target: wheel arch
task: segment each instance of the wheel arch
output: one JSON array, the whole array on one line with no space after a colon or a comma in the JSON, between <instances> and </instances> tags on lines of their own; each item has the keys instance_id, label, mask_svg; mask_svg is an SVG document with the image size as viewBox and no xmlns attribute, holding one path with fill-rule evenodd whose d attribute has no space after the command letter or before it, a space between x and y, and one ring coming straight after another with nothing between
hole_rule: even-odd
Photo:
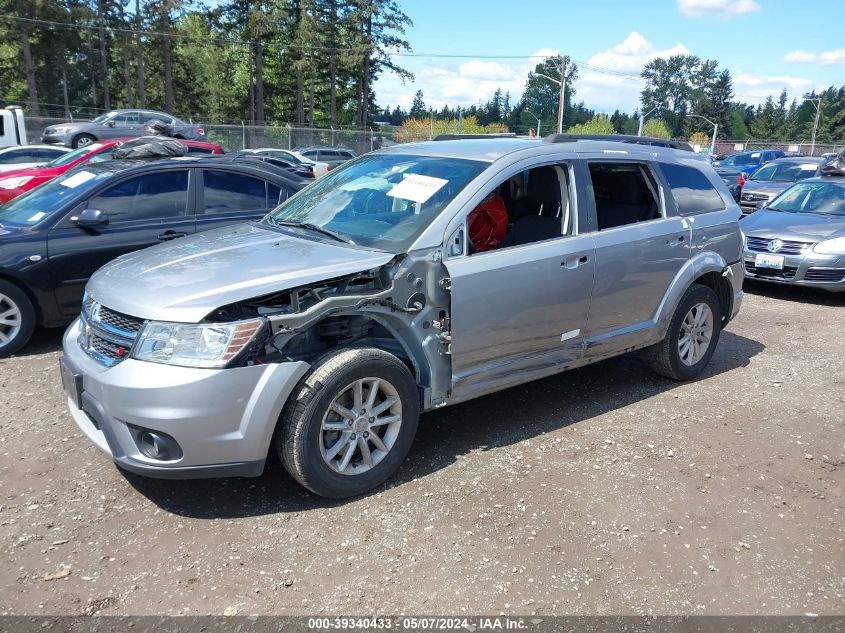
<instances>
[{"instance_id":1,"label":"wheel arch","mask_svg":"<svg viewBox=\"0 0 845 633\"><path fill-rule=\"evenodd\" d=\"M725 276L725 272L728 268L728 264L720 254L711 251L694 254L683 266L670 284L658 308L655 316L656 328L656 340L662 339L665 335L673 315L686 290L693 284L698 283L705 285L713 289L719 299L723 311L722 318L723 326L730 318L733 301L733 291L731 283Z\"/></svg>"}]
</instances>

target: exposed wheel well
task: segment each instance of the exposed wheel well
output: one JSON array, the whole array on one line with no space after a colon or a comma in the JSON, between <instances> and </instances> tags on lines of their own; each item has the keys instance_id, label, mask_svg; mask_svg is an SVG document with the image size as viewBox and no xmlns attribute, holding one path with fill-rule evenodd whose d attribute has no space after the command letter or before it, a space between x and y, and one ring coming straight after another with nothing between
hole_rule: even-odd
<instances>
[{"instance_id":1,"label":"exposed wheel well","mask_svg":"<svg viewBox=\"0 0 845 633\"><path fill-rule=\"evenodd\" d=\"M332 349L347 347L369 346L389 352L405 363L418 383L420 382L420 369L405 346L390 328L373 318L362 315L336 315L325 318L287 340L278 350L283 356L312 363Z\"/></svg>"},{"instance_id":2,"label":"exposed wheel well","mask_svg":"<svg viewBox=\"0 0 845 633\"><path fill-rule=\"evenodd\" d=\"M710 287L714 291L718 298L722 312L722 320L724 324L730 317L733 299L732 287L730 281L721 274L714 271L702 275L692 282Z\"/></svg>"}]
</instances>

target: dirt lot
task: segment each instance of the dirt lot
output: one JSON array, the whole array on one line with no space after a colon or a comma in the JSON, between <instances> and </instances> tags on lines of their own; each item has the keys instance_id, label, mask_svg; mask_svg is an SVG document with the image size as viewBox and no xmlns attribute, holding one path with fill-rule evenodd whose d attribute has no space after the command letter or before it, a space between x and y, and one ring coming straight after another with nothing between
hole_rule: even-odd
<instances>
[{"instance_id":1,"label":"dirt lot","mask_svg":"<svg viewBox=\"0 0 845 633\"><path fill-rule=\"evenodd\" d=\"M260 479L165 482L124 476L78 432L67 414L58 379L59 333L43 331L23 356L0 362L0 548L0 614L186 614L383 613L762 614L845 614L845 336L845 297L752 285L740 317L728 329L703 379L682 386L652 375L635 357L613 360L425 416L408 462L394 481L369 496L344 503L327 503L300 490L275 461Z\"/></svg>"}]
</instances>

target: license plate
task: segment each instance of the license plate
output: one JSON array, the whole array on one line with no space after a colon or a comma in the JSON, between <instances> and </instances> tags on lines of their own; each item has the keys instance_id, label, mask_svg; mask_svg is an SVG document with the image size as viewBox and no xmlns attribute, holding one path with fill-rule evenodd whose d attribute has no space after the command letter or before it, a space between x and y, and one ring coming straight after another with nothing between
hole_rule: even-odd
<instances>
[{"instance_id":1,"label":"license plate","mask_svg":"<svg viewBox=\"0 0 845 633\"><path fill-rule=\"evenodd\" d=\"M59 361L62 384L65 391L71 399L77 408L81 409L82 381L82 375L74 372L64 357L61 357Z\"/></svg>"},{"instance_id":2,"label":"license plate","mask_svg":"<svg viewBox=\"0 0 845 633\"><path fill-rule=\"evenodd\" d=\"M760 268L766 268L782 270L784 267L784 257L779 255L757 254L755 257L755 267Z\"/></svg>"}]
</instances>

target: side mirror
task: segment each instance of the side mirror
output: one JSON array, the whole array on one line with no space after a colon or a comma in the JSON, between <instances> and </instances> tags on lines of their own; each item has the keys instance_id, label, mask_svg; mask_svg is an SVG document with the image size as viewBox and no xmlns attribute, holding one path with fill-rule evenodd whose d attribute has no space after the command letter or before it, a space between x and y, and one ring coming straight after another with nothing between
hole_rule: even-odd
<instances>
[{"instance_id":1,"label":"side mirror","mask_svg":"<svg viewBox=\"0 0 845 633\"><path fill-rule=\"evenodd\" d=\"M103 211L96 209L86 208L77 216L73 216L69 219L80 227L91 227L105 225L109 223L109 218Z\"/></svg>"},{"instance_id":2,"label":"side mirror","mask_svg":"<svg viewBox=\"0 0 845 633\"><path fill-rule=\"evenodd\" d=\"M110 127L114 127L115 125L115 121L113 120L109 120L104 123L105 126Z\"/></svg>"}]
</instances>

